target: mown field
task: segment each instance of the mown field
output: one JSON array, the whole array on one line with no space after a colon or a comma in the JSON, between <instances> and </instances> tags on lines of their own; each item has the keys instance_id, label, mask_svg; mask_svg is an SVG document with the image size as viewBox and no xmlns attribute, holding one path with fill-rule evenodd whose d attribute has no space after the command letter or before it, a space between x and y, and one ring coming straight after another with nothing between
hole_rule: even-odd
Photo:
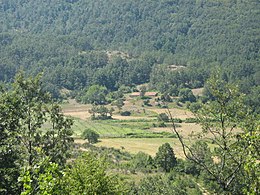
<instances>
[{"instance_id":1,"label":"mown field","mask_svg":"<svg viewBox=\"0 0 260 195\"><path fill-rule=\"evenodd\" d=\"M100 140L102 141L98 143L97 142L96 146L100 146L113 147L117 149L121 149L129 152L135 154L139 152L140 151L144 152L154 157L156 153L158 148L163 144L167 142L171 145L174 150L175 153L178 158L184 158L184 155L183 155L181 146L177 139L178 138L119 138L109 139L105 138Z\"/></svg>"}]
</instances>

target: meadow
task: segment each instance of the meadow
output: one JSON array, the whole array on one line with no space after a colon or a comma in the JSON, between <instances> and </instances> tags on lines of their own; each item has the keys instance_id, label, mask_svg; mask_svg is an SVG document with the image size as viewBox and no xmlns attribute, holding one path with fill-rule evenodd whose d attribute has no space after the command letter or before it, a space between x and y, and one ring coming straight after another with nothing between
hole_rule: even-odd
<instances>
[{"instance_id":1,"label":"meadow","mask_svg":"<svg viewBox=\"0 0 260 195\"><path fill-rule=\"evenodd\" d=\"M153 106L144 107L141 100L127 97L123 110L131 110L131 116L121 116L117 110L114 112L112 120L90 120L91 115L88 111L91 107L91 105L84 104L80 104L73 100L70 100L66 103L62 105L63 112L66 116L70 116L73 118L74 122L72 129L74 133L75 143L85 143L86 141L81 139L81 135L84 130L88 128L93 130L100 135L99 143L94 144L100 148L101 146L110 147L126 151L130 153L135 154L141 151L153 156L155 156L159 146L167 142L172 146L177 157L182 158L184 157L181 146L176 136L172 131L172 123L165 123L165 126L160 126L161 122L157 118L157 114L164 113L168 110L153 105L153 98L151 101ZM177 130L183 135L185 140L191 144L194 141L189 139L189 135L193 132L200 132L201 130L200 126L194 123L185 123L185 119L194 117L190 111L181 107L179 108L172 104L169 109L173 117L182 120L182 123L176 123Z\"/></svg>"}]
</instances>

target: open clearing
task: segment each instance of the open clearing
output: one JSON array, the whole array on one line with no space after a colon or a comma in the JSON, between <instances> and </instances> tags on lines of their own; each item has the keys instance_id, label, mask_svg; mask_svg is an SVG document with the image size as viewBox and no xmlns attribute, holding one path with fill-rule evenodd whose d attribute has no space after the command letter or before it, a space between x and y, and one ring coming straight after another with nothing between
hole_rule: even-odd
<instances>
[{"instance_id":1,"label":"open clearing","mask_svg":"<svg viewBox=\"0 0 260 195\"><path fill-rule=\"evenodd\" d=\"M192 132L197 133L201 132L201 128L200 125L193 123L179 123L179 125L178 123L176 128L179 133L180 131L180 133L184 138L188 138L189 136ZM161 132L163 131L172 133L172 127L166 127L162 128L151 128L151 131L157 132ZM180 127L177 127L179 126L180 124Z\"/></svg>"},{"instance_id":2,"label":"open clearing","mask_svg":"<svg viewBox=\"0 0 260 195\"><path fill-rule=\"evenodd\" d=\"M175 138L164 137L163 133L162 137L156 137L157 135L161 136L161 132L167 132L167 135L172 135L171 124L166 122L167 127L159 127L160 122L157 119L157 115L161 113L166 113L168 109L165 109L153 106L142 106L142 100L127 99L123 108L123 110L130 110L133 114L130 116L121 116L116 110L113 116L113 120L90 120L90 114L88 111L91 107L91 105L80 104L73 100L69 100L68 104L63 104L62 107L63 113L67 116L73 117L74 121L73 130L75 139L75 143L84 143L85 141L79 138L82 133L86 128L90 128L100 134L101 140L95 145L98 146L111 147L127 151L134 154L141 151L154 156L161 145L167 142L171 144L177 157L184 158L181 146L178 140ZM189 135L193 132L200 132L201 130L200 126L194 123L183 123L177 123L177 129L188 142ZM174 118L185 119L194 117L192 113L182 108L170 108L169 110ZM133 134L138 136L136 137L128 137Z\"/></svg>"},{"instance_id":3,"label":"open clearing","mask_svg":"<svg viewBox=\"0 0 260 195\"><path fill-rule=\"evenodd\" d=\"M161 145L168 142L172 147L173 148L175 153L178 158L184 158L184 154L183 154L181 146L179 142L176 138L126 138L111 138L107 139L100 139L100 143L99 141L95 146L114 147L113 148L124 150L134 154L138 153L140 151L144 152L154 157L156 153ZM85 142L84 140L80 139L76 139L75 142L81 144Z\"/></svg>"},{"instance_id":4,"label":"open clearing","mask_svg":"<svg viewBox=\"0 0 260 195\"><path fill-rule=\"evenodd\" d=\"M72 128L75 136L80 136L85 129L88 128L89 128L95 131L102 137L107 137L105 138L111 137L109 138L121 137L125 137L127 133L128 134L131 133L140 134L149 133L149 131L147 130L141 129L141 125L140 124L140 129L138 126L134 126L128 125L125 123L110 122L102 121L82 120L78 119L74 119L74 124Z\"/></svg>"},{"instance_id":5,"label":"open clearing","mask_svg":"<svg viewBox=\"0 0 260 195\"><path fill-rule=\"evenodd\" d=\"M123 110L127 110L132 112L134 113L130 116L122 116L117 112L114 113L113 116L114 119L122 120L143 119L156 119L157 114L166 113L167 109L155 107L142 107L142 100L134 101L130 98L124 102ZM89 104L82 104L78 103L74 100L69 100L67 104L62 104L62 110L65 115L74 117L79 118L83 120L87 119L91 117L91 113L90 115L89 110L92 106ZM195 116L189 111L181 108L170 108L169 110L173 118L178 118L182 119L191 118Z\"/></svg>"},{"instance_id":6,"label":"open clearing","mask_svg":"<svg viewBox=\"0 0 260 195\"><path fill-rule=\"evenodd\" d=\"M173 118L185 119L189 118L193 118L194 116L190 111L182 109L174 108L173 108L169 109L169 110ZM157 114L166 113L168 112L168 110L160 108L152 108L148 109L151 110L157 113Z\"/></svg>"}]
</instances>

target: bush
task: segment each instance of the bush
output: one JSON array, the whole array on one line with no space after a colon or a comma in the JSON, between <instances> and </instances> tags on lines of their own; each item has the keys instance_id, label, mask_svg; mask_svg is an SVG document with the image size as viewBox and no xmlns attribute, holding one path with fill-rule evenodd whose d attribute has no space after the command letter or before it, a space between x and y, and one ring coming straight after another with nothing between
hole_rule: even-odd
<instances>
[{"instance_id":1,"label":"bush","mask_svg":"<svg viewBox=\"0 0 260 195\"><path fill-rule=\"evenodd\" d=\"M169 120L169 118L167 114L166 113L162 113L158 115L157 118L160 122L161 121L168 122Z\"/></svg>"},{"instance_id":2,"label":"bush","mask_svg":"<svg viewBox=\"0 0 260 195\"><path fill-rule=\"evenodd\" d=\"M168 105L161 105L161 108L168 108Z\"/></svg>"},{"instance_id":3,"label":"bush","mask_svg":"<svg viewBox=\"0 0 260 195\"><path fill-rule=\"evenodd\" d=\"M182 123L182 119L178 118L173 118L173 121L176 123Z\"/></svg>"},{"instance_id":4,"label":"bush","mask_svg":"<svg viewBox=\"0 0 260 195\"><path fill-rule=\"evenodd\" d=\"M96 117L91 116L91 120L108 120L113 118L110 116L106 116L100 115L98 116L94 116Z\"/></svg>"},{"instance_id":5,"label":"bush","mask_svg":"<svg viewBox=\"0 0 260 195\"><path fill-rule=\"evenodd\" d=\"M176 138L176 134L171 133L167 132L154 132L152 133L127 133L126 132L125 137L136 138Z\"/></svg>"},{"instance_id":6,"label":"bush","mask_svg":"<svg viewBox=\"0 0 260 195\"><path fill-rule=\"evenodd\" d=\"M92 130L88 128L87 130L86 128L82 134L82 138L85 139L87 139L89 143L94 144L92 143L96 143L98 142L99 134Z\"/></svg>"},{"instance_id":7,"label":"bush","mask_svg":"<svg viewBox=\"0 0 260 195\"><path fill-rule=\"evenodd\" d=\"M154 164L153 160L151 156L143 152L138 152L134 157L131 162L131 164L135 170L136 169L139 170L143 172L147 172L151 171L152 168L154 168Z\"/></svg>"},{"instance_id":8,"label":"bush","mask_svg":"<svg viewBox=\"0 0 260 195\"><path fill-rule=\"evenodd\" d=\"M197 102L193 103L186 107L189 109L193 112L195 113L199 110L201 109L201 104Z\"/></svg>"},{"instance_id":9,"label":"bush","mask_svg":"<svg viewBox=\"0 0 260 195\"><path fill-rule=\"evenodd\" d=\"M185 118L185 123L194 123L198 122L198 119L194 118L187 118L186 120Z\"/></svg>"},{"instance_id":10,"label":"bush","mask_svg":"<svg viewBox=\"0 0 260 195\"><path fill-rule=\"evenodd\" d=\"M131 112L129 111L124 111L119 114L122 116L130 116L131 114Z\"/></svg>"},{"instance_id":11,"label":"bush","mask_svg":"<svg viewBox=\"0 0 260 195\"><path fill-rule=\"evenodd\" d=\"M85 154L78 158L74 161L63 171L66 173L62 180L62 189L64 190L64 194L123 194L123 189L118 178L107 174L106 169L106 165L102 161L98 159L92 154L85 153Z\"/></svg>"},{"instance_id":12,"label":"bush","mask_svg":"<svg viewBox=\"0 0 260 195\"><path fill-rule=\"evenodd\" d=\"M150 104L150 100L149 99L145 99L144 101L143 99L143 105L148 106L153 106Z\"/></svg>"},{"instance_id":13,"label":"bush","mask_svg":"<svg viewBox=\"0 0 260 195\"><path fill-rule=\"evenodd\" d=\"M158 125L158 127L166 127L167 126L164 122L160 122Z\"/></svg>"},{"instance_id":14,"label":"bush","mask_svg":"<svg viewBox=\"0 0 260 195\"><path fill-rule=\"evenodd\" d=\"M178 96L180 97L180 101L183 102L188 102L186 101L195 102L196 100L196 98L193 94L191 90L192 89L184 88L179 91L179 95Z\"/></svg>"},{"instance_id":15,"label":"bush","mask_svg":"<svg viewBox=\"0 0 260 195\"><path fill-rule=\"evenodd\" d=\"M148 96L147 96L142 96L141 99L144 100L148 100L152 98Z\"/></svg>"}]
</instances>

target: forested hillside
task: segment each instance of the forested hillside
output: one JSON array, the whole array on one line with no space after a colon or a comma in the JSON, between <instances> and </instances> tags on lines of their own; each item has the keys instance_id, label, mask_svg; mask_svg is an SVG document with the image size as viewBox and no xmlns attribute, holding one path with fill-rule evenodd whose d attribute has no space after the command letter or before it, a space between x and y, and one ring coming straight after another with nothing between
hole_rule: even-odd
<instances>
[{"instance_id":1,"label":"forested hillside","mask_svg":"<svg viewBox=\"0 0 260 195\"><path fill-rule=\"evenodd\" d=\"M20 194L24 195L37 194L70 195L77 194L125 194L129 195L158 194L181 194L186 195L219 194L260 195L260 139L260 49L260 0L78 0L0 0L0 195Z\"/></svg>"},{"instance_id":2,"label":"forested hillside","mask_svg":"<svg viewBox=\"0 0 260 195\"><path fill-rule=\"evenodd\" d=\"M62 0L54 1L48 0L44 1L38 0L2 0L0 4L0 69L0 81L9 81L19 68L34 74L44 70L47 89L52 89L54 94L61 88L74 89L82 89L93 84L105 85L110 91L116 89L122 84L128 85L149 82L151 69L156 64L174 64L187 66L189 70L185 77L184 83L196 83L187 87L202 86L209 74L211 67L219 66L225 71L227 79L240 81L245 93L249 93L251 86L259 85L259 80L260 10L260 3L255 0L245 1L223 0L213 1L175 0L145 1L131 0L127 1L119 0ZM105 52L106 50L127 52L130 59L117 59L109 60ZM113 72L113 67L118 70ZM106 81L111 81L108 85Z\"/></svg>"}]
</instances>

